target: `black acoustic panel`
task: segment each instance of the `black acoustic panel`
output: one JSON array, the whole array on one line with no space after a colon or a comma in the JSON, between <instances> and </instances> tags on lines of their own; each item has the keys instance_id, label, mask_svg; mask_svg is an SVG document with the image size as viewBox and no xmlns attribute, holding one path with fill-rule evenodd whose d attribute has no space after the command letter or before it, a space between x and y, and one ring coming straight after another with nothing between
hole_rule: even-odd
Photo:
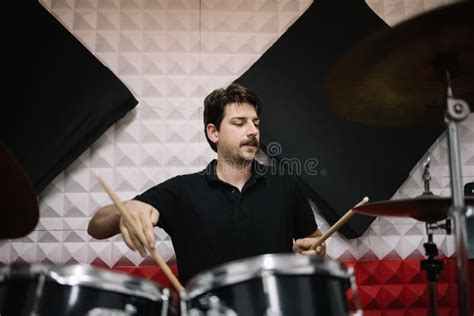
<instances>
[{"instance_id":1,"label":"black acoustic panel","mask_svg":"<svg viewBox=\"0 0 474 316\"><path fill-rule=\"evenodd\" d=\"M253 89L262 99L264 106L262 117L262 144L279 143L282 151L278 158L297 158L301 163L317 158L316 176L303 171L300 178L310 198L316 202L324 218L332 225L350 208L366 195L373 201L389 199L406 179L410 171L442 132L444 128L443 123L405 128L400 127L374 127L340 120L331 110L323 92L326 77L339 58L371 33L389 27L361 0L320 0L314 2L310 7L252 67L236 81ZM348 238L360 237L375 218L369 216L355 215L340 231Z\"/></svg>"},{"instance_id":2,"label":"black acoustic panel","mask_svg":"<svg viewBox=\"0 0 474 316\"><path fill-rule=\"evenodd\" d=\"M36 193L41 192L46 185L95 141L115 122L136 106L137 102L126 86L41 5L34 1L16 1L10 4L8 14L4 14L9 26L4 38L7 55L5 68L10 100L4 104L8 114L1 116L1 141L11 150L23 167L30 178Z\"/></svg>"}]
</instances>

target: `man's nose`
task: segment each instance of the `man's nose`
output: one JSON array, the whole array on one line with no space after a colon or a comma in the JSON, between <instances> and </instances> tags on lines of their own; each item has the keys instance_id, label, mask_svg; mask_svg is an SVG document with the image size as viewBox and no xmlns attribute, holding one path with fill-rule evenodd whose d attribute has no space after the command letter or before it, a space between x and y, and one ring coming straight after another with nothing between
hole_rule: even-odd
<instances>
[{"instance_id":1,"label":"man's nose","mask_svg":"<svg viewBox=\"0 0 474 316\"><path fill-rule=\"evenodd\" d=\"M247 132L247 135L250 136L250 135L253 136L258 134L259 130L257 126L256 126L252 121L249 125Z\"/></svg>"}]
</instances>

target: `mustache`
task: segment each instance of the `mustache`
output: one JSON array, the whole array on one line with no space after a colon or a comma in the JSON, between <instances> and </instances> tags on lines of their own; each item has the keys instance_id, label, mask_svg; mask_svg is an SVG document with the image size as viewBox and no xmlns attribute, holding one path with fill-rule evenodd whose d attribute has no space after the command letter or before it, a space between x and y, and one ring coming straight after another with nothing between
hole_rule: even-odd
<instances>
[{"instance_id":1,"label":"mustache","mask_svg":"<svg viewBox=\"0 0 474 316\"><path fill-rule=\"evenodd\" d=\"M245 146L247 145L252 146L259 147L259 141L256 137L252 137L252 138L246 141L242 141L240 145L241 146Z\"/></svg>"}]
</instances>

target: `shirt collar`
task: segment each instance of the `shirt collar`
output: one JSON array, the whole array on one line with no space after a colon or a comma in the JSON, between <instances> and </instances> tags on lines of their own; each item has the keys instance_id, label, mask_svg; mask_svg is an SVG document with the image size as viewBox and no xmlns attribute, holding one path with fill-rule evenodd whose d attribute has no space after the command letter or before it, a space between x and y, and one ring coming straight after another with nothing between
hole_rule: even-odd
<instances>
[{"instance_id":1,"label":"shirt collar","mask_svg":"<svg viewBox=\"0 0 474 316\"><path fill-rule=\"evenodd\" d=\"M262 164L261 164L255 160L253 160L252 165L252 175L248 181L248 182L255 181L258 179L263 178L265 177L268 170L268 167ZM217 160L215 159L208 164L204 170L203 170L207 180L209 183L214 182L224 182L218 178L216 168L217 164Z\"/></svg>"}]
</instances>

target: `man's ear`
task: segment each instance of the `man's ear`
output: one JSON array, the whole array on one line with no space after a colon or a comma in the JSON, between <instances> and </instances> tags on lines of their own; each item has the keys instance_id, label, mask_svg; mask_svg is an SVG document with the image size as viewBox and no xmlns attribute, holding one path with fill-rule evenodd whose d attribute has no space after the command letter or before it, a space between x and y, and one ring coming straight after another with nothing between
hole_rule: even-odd
<instances>
[{"instance_id":1,"label":"man's ear","mask_svg":"<svg viewBox=\"0 0 474 316\"><path fill-rule=\"evenodd\" d=\"M217 144L219 137L219 132L215 125L211 123L209 123L206 127L206 132L208 137L213 143Z\"/></svg>"}]
</instances>

